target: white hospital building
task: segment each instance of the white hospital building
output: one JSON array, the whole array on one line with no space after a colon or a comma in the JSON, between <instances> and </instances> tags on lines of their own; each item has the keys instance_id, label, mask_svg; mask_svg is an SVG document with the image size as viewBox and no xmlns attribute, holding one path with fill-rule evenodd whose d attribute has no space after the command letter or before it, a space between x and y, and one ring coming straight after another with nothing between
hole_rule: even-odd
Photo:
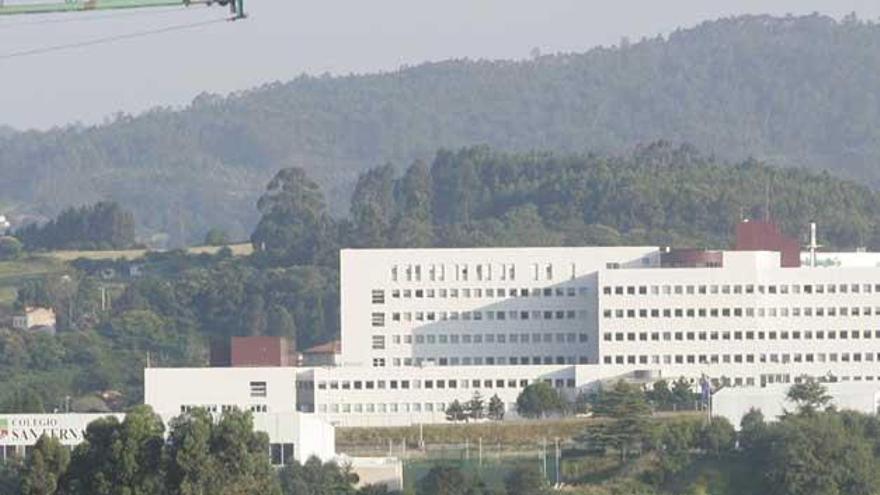
<instances>
[{"instance_id":1,"label":"white hospital building","mask_svg":"<svg viewBox=\"0 0 880 495\"><path fill-rule=\"evenodd\" d=\"M802 258L799 243L780 234L770 223L749 221L738 226L736 248L722 251L672 250L656 247L600 247L342 250L341 255L341 353L332 367L240 367L185 369L150 368L146 370L146 402L165 411L182 411L192 407L240 407L260 413L295 411L314 415L338 426L397 425L445 422L445 407L455 399L464 402L478 392L487 400L495 394L504 402L508 417L515 416L515 399L527 384L544 380L570 397L607 380L625 379L648 383L661 378L698 380L703 376L728 387L762 387L790 383L803 374L834 382L880 382L880 257L875 253L826 253Z\"/></svg>"}]
</instances>

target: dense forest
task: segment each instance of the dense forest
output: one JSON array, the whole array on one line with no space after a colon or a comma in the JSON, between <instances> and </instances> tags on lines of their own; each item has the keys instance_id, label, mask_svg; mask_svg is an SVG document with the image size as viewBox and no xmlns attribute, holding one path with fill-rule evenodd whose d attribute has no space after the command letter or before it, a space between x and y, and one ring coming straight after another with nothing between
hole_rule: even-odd
<instances>
[{"instance_id":1,"label":"dense forest","mask_svg":"<svg viewBox=\"0 0 880 495\"><path fill-rule=\"evenodd\" d=\"M13 234L29 250L53 250L68 249L97 250L124 249L132 247L135 242L135 222L133 214L114 202L99 202L93 205L65 209L57 217L42 225L34 223L24 226Z\"/></svg>"},{"instance_id":2,"label":"dense forest","mask_svg":"<svg viewBox=\"0 0 880 495\"><path fill-rule=\"evenodd\" d=\"M849 18L839 21L813 14L805 17L739 17L710 22L669 35L576 54L545 55L524 62L459 60L421 65L385 74L339 77L302 77L286 83L276 83L227 97L200 95L186 110L157 109L136 117L120 116L110 124L93 127L74 126L43 132L0 133L0 204L15 204L19 213L53 216L65 207L112 198L135 213L142 233L179 244L201 241L212 226L222 228L235 238L246 238L259 218L252 206L273 174L281 168L300 167L326 190L329 213L342 217L359 173L386 161L402 167L417 159L429 159L436 149L484 144L511 151L542 149L620 154L638 144L662 140L688 142L726 162L739 163L751 156L776 165L825 169L870 185L880 184L880 25Z\"/></svg>"}]
</instances>

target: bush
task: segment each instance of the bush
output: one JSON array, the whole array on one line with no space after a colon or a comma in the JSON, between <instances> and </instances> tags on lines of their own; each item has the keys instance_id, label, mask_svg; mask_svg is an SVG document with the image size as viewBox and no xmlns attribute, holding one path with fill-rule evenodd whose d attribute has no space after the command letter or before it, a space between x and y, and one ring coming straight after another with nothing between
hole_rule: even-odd
<instances>
[{"instance_id":1,"label":"bush","mask_svg":"<svg viewBox=\"0 0 880 495\"><path fill-rule=\"evenodd\" d=\"M8 236L0 237L0 261L8 261L18 259L21 255L23 251L22 243L14 237Z\"/></svg>"}]
</instances>

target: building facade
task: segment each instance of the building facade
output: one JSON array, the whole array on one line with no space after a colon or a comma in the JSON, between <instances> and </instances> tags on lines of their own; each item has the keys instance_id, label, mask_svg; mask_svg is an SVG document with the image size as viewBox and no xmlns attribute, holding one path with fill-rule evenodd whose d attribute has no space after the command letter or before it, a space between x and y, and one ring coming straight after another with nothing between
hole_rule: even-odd
<instances>
[{"instance_id":1,"label":"building facade","mask_svg":"<svg viewBox=\"0 0 880 495\"><path fill-rule=\"evenodd\" d=\"M659 379L675 380L683 376L696 386L703 378L730 388L759 388L790 384L803 374L831 382L880 382L880 257L875 253L830 253L820 255L814 267L796 261L813 257L795 252L798 244L762 222L738 228L738 251L672 250L654 247L345 250L341 251L341 352L331 365L268 369L147 370L147 401L169 410L199 405L234 406L261 412L288 410L314 414L338 426L400 425L446 421L445 408L453 401L465 402L477 394L487 401L496 394L504 405L506 417L515 417L515 399L527 384L544 381L569 398L609 380L626 379L646 384ZM178 388L155 387L152 375L178 376ZM267 397L253 397L254 382L267 384Z\"/></svg>"}]
</instances>

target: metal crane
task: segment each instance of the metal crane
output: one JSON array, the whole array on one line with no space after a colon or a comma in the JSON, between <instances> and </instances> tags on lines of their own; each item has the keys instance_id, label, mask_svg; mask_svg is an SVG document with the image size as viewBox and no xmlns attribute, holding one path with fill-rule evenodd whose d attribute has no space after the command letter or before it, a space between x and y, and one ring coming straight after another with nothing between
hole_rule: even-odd
<instances>
[{"instance_id":1,"label":"metal crane","mask_svg":"<svg viewBox=\"0 0 880 495\"><path fill-rule=\"evenodd\" d=\"M229 6L232 20L242 19L246 17L244 9L244 0L66 0L62 2L26 3L4 4L4 0L0 0L0 16L7 16L31 14L44 14L61 13L150 8L157 7L164 7L202 5L210 6L214 5Z\"/></svg>"}]
</instances>

